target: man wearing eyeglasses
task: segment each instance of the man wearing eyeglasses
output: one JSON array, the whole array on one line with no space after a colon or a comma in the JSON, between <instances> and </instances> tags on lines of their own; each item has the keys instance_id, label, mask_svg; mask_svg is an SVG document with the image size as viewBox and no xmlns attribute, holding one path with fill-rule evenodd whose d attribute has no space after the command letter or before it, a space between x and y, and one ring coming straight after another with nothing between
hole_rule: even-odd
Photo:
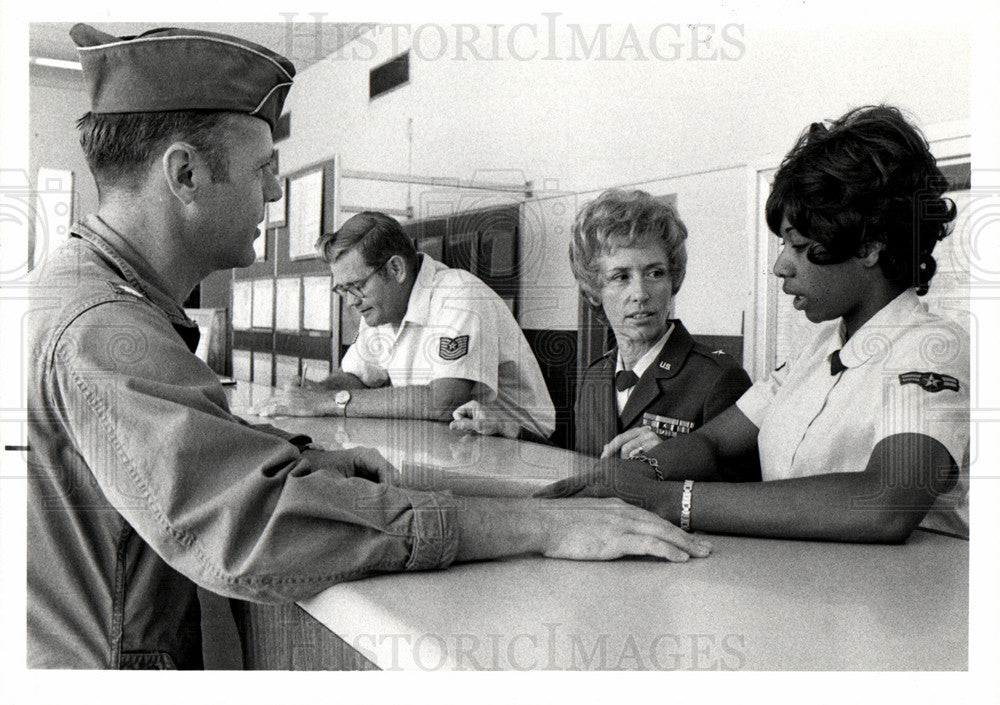
<instances>
[{"instance_id":1,"label":"man wearing eyeglasses","mask_svg":"<svg viewBox=\"0 0 1000 705\"><path fill-rule=\"evenodd\" d=\"M321 382L289 385L289 389L254 409L262 415L385 417L450 420L454 409L473 399L488 402L506 417L531 433L547 438L554 429L555 411L539 367L510 310L494 291L468 271L450 268L417 251L396 220L379 212L362 212L349 219L338 232L322 236L317 247L331 267L335 290L362 318L357 339L345 354L340 370Z\"/></svg>"}]
</instances>

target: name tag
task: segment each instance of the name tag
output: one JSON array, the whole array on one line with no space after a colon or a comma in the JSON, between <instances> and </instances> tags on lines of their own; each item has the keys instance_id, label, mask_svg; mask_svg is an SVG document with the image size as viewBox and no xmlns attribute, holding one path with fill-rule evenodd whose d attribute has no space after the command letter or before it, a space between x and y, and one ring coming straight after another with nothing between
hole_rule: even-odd
<instances>
[{"instance_id":1,"label":"name tag","mask_svg":"<svg viewBox=\"0 0 1000 705\"><path fill-rule=\"evenodd\" d=\"M694 427L694 422L667 417L644 412L640 425L649 427L658 435L664 437L674 437L680 434L686 434L691 432Z\"/></svg>"}]
</instances>

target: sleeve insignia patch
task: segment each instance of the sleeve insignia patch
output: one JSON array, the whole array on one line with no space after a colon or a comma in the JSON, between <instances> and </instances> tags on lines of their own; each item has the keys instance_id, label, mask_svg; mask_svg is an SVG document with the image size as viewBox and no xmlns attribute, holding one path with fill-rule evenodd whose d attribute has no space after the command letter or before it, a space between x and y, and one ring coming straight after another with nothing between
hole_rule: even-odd
<instances>
[{"instance_id":1,"label":"sleeve insignia patch","mask_svg":"<svg viewBox=\"0 0 1000 705\"><path fill-rule=\"evenodd\" d=\"M441 337L439 341L439 355L443 360L452 361L459 359L468 354L469 336L464 335L453 338Z\"/></svg>"},{"instance_id":2,"label":"sleeve insignia patch","mask_svg":"<svg viewBox=\"0 0 1000 705\"><path fill-rule=\"evenodd\" d=\"M917 384L926 391L935 393L947 389L954 391L959 391L960 385L958 379L951 376L932 372L918 372L914 371L899 375L899 381L901 385L912 384Z\"/></svg>"}]
</instances>

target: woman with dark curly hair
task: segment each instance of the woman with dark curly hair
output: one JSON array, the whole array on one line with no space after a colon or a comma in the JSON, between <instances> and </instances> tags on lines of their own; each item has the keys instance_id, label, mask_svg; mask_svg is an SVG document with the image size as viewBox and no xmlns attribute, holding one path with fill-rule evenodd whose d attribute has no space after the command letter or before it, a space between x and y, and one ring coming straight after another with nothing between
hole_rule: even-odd
<instances>
[{"instance_id":1,"label":"woman with dark curly hair","mask_svg":"<svg viewBox=\"0 0 1000 705\"><path fill-rule=\"evenodd\" d=\"M652 509L687 529L765 536L853 541L899 542L919 525L967 535L968 373L968 334L955 323L929 313L919 296L926 292L936 269L932 251L955 217L955 205L942 195L947 185L923 136L894 108L881 106L854 109L828 126L813 124L801 137L778 169L766 209L768 226L784 243L773 269L797 308L819 327L797 355L757 383L732 406L696 432L646 450L648 465L624 460L547 488L544 495L614 494ZM763 483L719 483L721 463L757 443Z\"/></svg>"}]
</instances>

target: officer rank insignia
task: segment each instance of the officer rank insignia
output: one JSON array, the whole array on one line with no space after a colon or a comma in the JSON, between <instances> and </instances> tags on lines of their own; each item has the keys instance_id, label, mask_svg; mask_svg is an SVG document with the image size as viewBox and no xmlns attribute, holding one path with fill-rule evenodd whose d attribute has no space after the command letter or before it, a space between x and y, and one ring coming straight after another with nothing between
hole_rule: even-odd
<instances>
[{"instance_id":1,"label":"officer rank insignia","mask_svg":"<svg viewBox=\"0 0 1000 705\"><path fill-rule=\"evenodd\" d=\"M469 335L464 335L453 338L441 337L439 341L439 356L444 360L453 361L461 358L468 353Z\"/></svg>"},{"instance_id":2,"label":"officer rank insignia","mask_svg":"<svg viewBox=\"0 0 1000 705\"><path fill-rule=\"evenodd\" d=\"M659 436L668 437L674 437L681 434L686 434L692 432L695 422L687 421L653 414L648 412L643 414L642 425L649 427Z\"/></svg>"},{"instance_id":3,"label":"officer rank insignia","mask_svg":"<svg viewBox=\"0 0 1000 705\"><path fill-rule=\"evenodd\" d=\"M139 291L128 285L108 280L107 282L112 291L116 293L132 296L137 298L144 299L144 295Z\"/></svg>"},{"instance_id":4,"label":"officer rank insignia","mask_svg":"<svg viewBox=\"0 0 1000 705\"><path fill-rule=\"evenodd\" d=\"M916 384L925 390L931 392L938 392L946 389L958 392L960 387L959 381L955 378L950 376L932 372L918 372L914 371L899 375L899 381L901 385L912 384Z\"/></svg>"}]
</instances>

